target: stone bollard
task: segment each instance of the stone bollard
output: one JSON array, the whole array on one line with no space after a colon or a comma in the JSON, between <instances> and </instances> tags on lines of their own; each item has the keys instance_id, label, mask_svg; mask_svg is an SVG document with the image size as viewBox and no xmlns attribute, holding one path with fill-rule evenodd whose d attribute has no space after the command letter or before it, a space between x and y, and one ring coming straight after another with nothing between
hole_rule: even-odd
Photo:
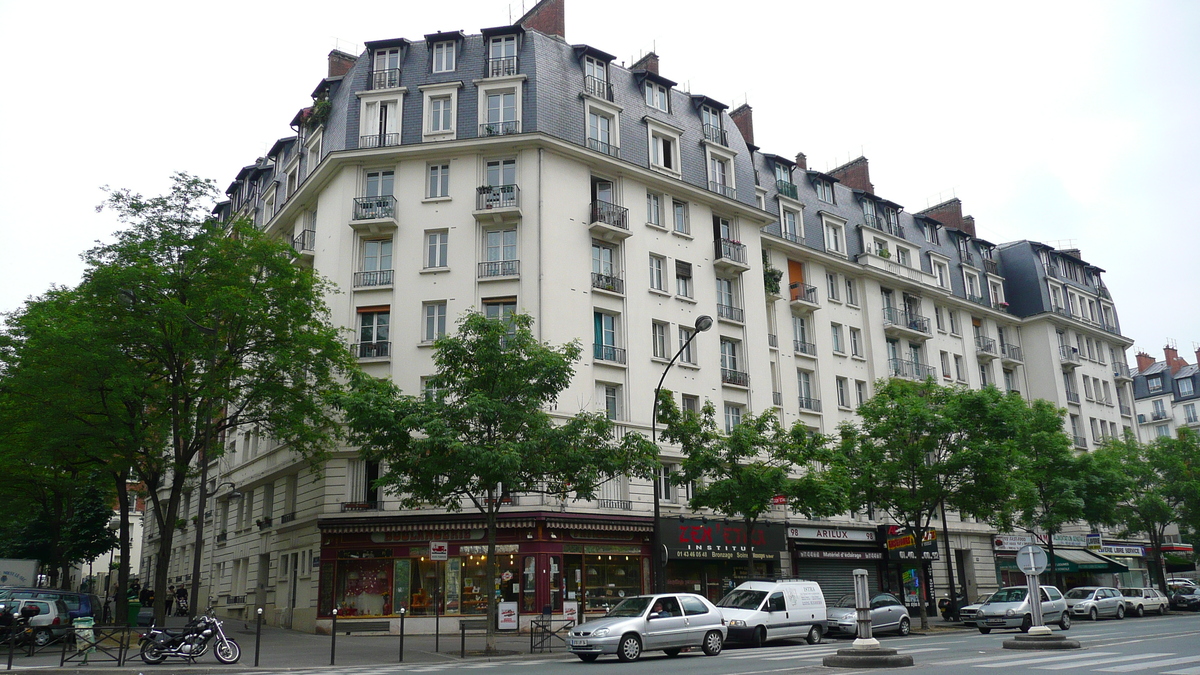
<instances>
[{"instance_id":1,"label":"stone bollard","mask_svg":"<svg viewBox=\"0 0 1200 675\"><path fill-rule=\"evenodd\" d=\"M873 638L870 614L870 600L868 590L868 572L862 568L853 571L857 625L856 638L851 648L838 650L836 654L825 656L822 664L827 667L868 668L891 668L912 666L914 662L912 656L898 654L896 649L881 647L877 639Z\"/></svg>"}]
</instances>

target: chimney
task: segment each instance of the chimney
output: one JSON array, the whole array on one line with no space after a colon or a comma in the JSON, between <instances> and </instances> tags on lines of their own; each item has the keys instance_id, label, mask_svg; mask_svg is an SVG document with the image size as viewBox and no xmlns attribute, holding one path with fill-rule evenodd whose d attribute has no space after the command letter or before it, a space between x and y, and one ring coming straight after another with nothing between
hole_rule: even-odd
<instances>
[{"instance_id":1,"label":"chimney","mask_svg":"<svg viewBox=\"0 0 1200 675\"><path fill-rule=\"evenodd\" d=\"M963 217L961 202L958 198L953 198L920 212L919 215L927 215L937 220L948 228L958 230L966 233L973 237L976 236L975 225L973 217Z\"/></svg>"},{"instance_id":2,"label":"chimney","mask_svg":"<svg viewBox=\"0 0 1200 675\"><path fill-rule=\"evenodd\" d=\"M729 113L733 121L739 130L743 138L748 145L754 145L754 139L752 113L752 108L747 104L743 104Z\"/></svg>"},{"instance_id":3,"label":"chimney","mask_svg":"<svg viewBox=\"0 0 1200 675\"><path fill-rule=\"evenodd\" d=\"M330 52L328 56L328 77L337 77L345 75L352 68L358 58L352 55L335 49Z\"/></svg>"},{"instance_id":4,"label":"chimney","mask_svg":"<svg viewBox=\"0 0 1200 675\"><path fill-rule=\"evenodd\" d=\"M1072 248L1070 249L1059 249L1059 253L1066 256L1082 261L1080 249L1076 248Z\"/></svg>"},{"instance_id":5,"label":"chimney","mask_svg":"<svg viewBox=\"0 0 1200 675\"><path fill-rule=\"evenodd\" d=\"M1144 352L1139 351L1136 355L1137 367L1139 373L1144 371L1154 364L1157 361L1152 357Z\"/></svg>"},{"instance_id":6,"label":"chimney","mask_svg":"<svg viewBox=\"0 0 1200 675\"><path fill-rule=\"evenodd\" d=\"M807 162L806 155L802 153L797 153L795 158L796 164L802 171L807 171Z\"/></svg>"},{"instance_id":7,"label":"chimney","mask_svg":"<svg viewBox=\"0 0 1200 675\"><path fill-rule=\"evenodd\" d=\"M1166 363L1172 375L1174 375L1183 367L1187 365L1186 360L1179 358L1177 348L1172 345L1168 345L1163 348Z\"/></svg>"},{"instance_id":8,"label":"chimney","mask_svg":"<svg viewBox=\"0 0 1200 675\"><path fill-rule=\"evenodd\" d=\"M869 194L874 194L874 189L869 177L868 159L860 155L860 157L828 172L832 176L850 188L861 190Z\"/></svg>"},{"instance_id":9,"label":"chimney","mask_svg":"<svg viewBox=\"0 0 1200 675\"><path fill-rule=\"evenodd\" d=\"M1195 351L1196 361L1197 365L1200 365L1200 347L1197 347Z\"/></svg>"},{"instance_id":10,"label":"chimney","mask_svg":"<svg viewBox=\"0 0 1200 675\"><path fill-rule=\"evenodd\" d=\"M659 57L653 50L642 57L631 66L630 70L643 70L658 75L659 73Z\"/></svg>"},{"instance_id":11,"label":"chimney","mask_svg":"<svg viewBox=\"0 0 1200 675\"><path fill-rule=\"evenodd\" d=\"M541 0L523 16L515 24L524 28L565 39L565 0Z\"/></svg>"}]
</instances>

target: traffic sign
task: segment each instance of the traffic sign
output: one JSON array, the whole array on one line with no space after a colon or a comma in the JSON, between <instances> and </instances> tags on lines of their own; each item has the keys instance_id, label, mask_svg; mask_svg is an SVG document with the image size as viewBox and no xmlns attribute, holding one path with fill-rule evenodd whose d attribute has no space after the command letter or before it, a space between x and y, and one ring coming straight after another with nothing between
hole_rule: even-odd
<instances>
[{"instance_id":1,"label":"traffic sign","mask_svg":"<svg viewBox=\"0 0 1200 675\"><path fill-rule=\"evenodd\" d=\"M1026 545L1019 550L1017 556L1017 565L1020 570L1028 575L1039 575L1047 569L1048 559L1046 551L1039 546L1035 545Z\"/></svg>"}]
</instances>

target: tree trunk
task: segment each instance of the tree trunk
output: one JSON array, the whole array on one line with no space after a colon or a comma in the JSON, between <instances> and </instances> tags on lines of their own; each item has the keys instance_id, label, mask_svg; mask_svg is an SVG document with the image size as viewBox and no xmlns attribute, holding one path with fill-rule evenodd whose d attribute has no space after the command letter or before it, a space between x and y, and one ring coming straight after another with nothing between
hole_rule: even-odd
<instances>
[{"instance_id":1,"label":"tree trunk","mask_svg":"<svg viewBox=\"0 0 1200 675\"><path fill-rule=\"evenodd\" d=\"M1047 533L1048 564L1051 571L1051 575L1054 580L1054 586L1061 591L1063 587L1061 574L1057 571L1057 567L1055 555L1055 550L1053 542L1054 534L1050 532Z\"/></svg>"},{"instance_id":2,"label":"tree trunk","mask_svg":"<svg viewBox=\"0 0 1200 675\"><path fill-rule=\"evenodd\" d=\"M175 533L183 487L186 477L185 473L177 469L172 476L169 496L165 513L161 520L161 535L158 550L157 560L154 571L152 588L154 595L154 622L159 625L163 624L165 619L165 599L169 578L168 573ZM199 599L190 599L195 604Z\"/></svg>"},{"instance_id":3,"label":"tree trunk","mask_svg":"<svg viewBox=\"0 0 1200 675\"><path fill-rule=\"evenodd\" d=\"M130 555L130 501L127 482L124 474L118 471L114 474L119 510L119 528L118 528L120 560L117 576L117 584L115 604L115 614L112 618L112 624L122 624L128 615L128 604L127 591L131 566ZM111 586L111 579L106 585L106 595ZM107 578L111 577L111 563Z\"/></svg>"},{"instance_id":4,"label":"tree trunk","mask_svg":"<svg viewBox=\"0 0 1200 675\"><path fill-rule=\"evenodd\" d=\"M497 615L496 594L496 585L498 574L498 565L496 555L497 521L497 511L499 507L499 496L494 489L489 489L486 508L487 526L487 572L485 591L487 595L487 610L486 652L490 653L496 651L496 619Z\"/></svg>"},{"instance_id":5,"label":"tree trunk","mask_svg":"<svg viewBox=\"0 0 1200 675\"><path fill-rule=\"evenodd\" d=\"M747 580L753 579L755 572L755 568L753 543L753 532L756 522L750 518L744 518L747 541Z\"/></svg>"},{"instance_id":6,"label":"tree trunk","mask_svg":"<svg viewBox=\"0 0 1200 675\"><path fill-rule=\"evenodd\" d=\"M1162 559L1163 554L1161 549L1162 535L1159 531L1149 531L1150 544L1153 551L1153 557L1155 569L1154 576L1157 576L1159 583L1159 588L1165 595L1170 596L1166 580L1166 573L1164 563Z\"/></svg>"},{"instance_id":7,"label":"tree trunk","mask_svg":"<svg viewBox=\"0 0 1200 675\"><path fill-rule=\"evenodd\" d=\"M929 628L928 611L926 599L930 581L930 575L923 556L923 542L925 529L918 524L913 530L915 555L917 568L918 584L918 598L920 625L923 631Z\"/></svg>"}]
</instances>

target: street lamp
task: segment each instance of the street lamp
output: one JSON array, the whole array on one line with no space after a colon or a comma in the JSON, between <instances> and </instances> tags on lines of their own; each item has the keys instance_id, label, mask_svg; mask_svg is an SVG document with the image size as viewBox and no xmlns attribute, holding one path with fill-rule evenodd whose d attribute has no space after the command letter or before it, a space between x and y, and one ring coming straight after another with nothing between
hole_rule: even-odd
<instances>
[{"instance_id":1,"label":"street lamp","mask_svg":"<svg viewBox=\"0 0 1200 675\"><path fill-rule=\"evenodd\" d=\"M665 591L663 568L665 564L663 546L661 539L660 518L661 476L656 472L653 482L652 578L653 592L660 593ZM657 448L657 407L660 393L667 373L699 333L709 330L713 324L713 319L707 315L701 315L695 319L693 332L674 355L665 368L654 392L652 408L652 441Z\"/></svg>"},{"instance_id":2,"label":"street lamp","mask_svg":"<svg viewBox=\"0 0 1200 675\"><path fill-rule=\"evenodd\" d=\"M230 486L232 490L229 496L236 499L242 496L232 481L225 481L217 484L210 493L207 489L208 457L204 451L201 455L201 473L200 494L195 531L195 537L193 559L193 566L189 599L193 607L198 601L200 580L201 559L203 544L204 519L207 497L214 495L222 487L226 485Z\"/></svg>"}]
</instances>

